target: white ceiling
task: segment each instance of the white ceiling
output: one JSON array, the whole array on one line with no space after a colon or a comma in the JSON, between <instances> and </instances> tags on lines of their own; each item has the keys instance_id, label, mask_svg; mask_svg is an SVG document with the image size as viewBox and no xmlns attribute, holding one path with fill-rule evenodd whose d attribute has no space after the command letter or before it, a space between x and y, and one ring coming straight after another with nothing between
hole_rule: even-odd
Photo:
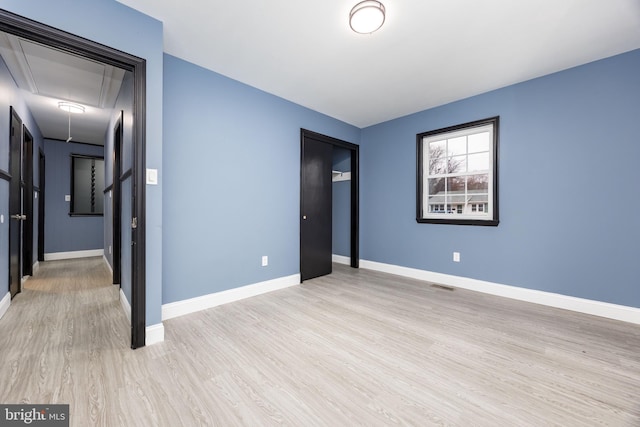
<instances>
[{"instance_id":1,"label":"white ceiling","mask_svg":"<svg viewBox=\"0 0 640 427\"><path fill-rule=\"evenodd\" d=\"M357 126L364 127L432 107L631 50L640 48L640 0L383 0L387 13L383 28L372 35L360 35L351 31L348 24L349 11L359 0L182 0L117 0L164 22L164 44L166 52L268 92Z\"/></svg>"},{"instance_id":2,"label":"white ceiling","mask_svg":"<svg viewBox=\"0 0 640 427\"><path fill-rule=\"evenodd\" d=\"M183 0L117 0L164 22L164 46L166 52L250 85L359 127L367 126L634 49L640 48L640 0L382 0L388 13L383 28L372 35L360 35L350 31L347 15L358 0L303 1L299 0ZM45 137L64 140L68 138L68 114L57 108L58 101L66 100L86 106L86 115L71 115L71 134L74 141L102 145L124 74L122 70L0 33L0 51Z\"/></svg>"},{"instance_id":3,"label":"white ceiling","mask_svg":"<svg viewBox=\"0 0 640 427\"><path fill-rule=\"evenodd\" d=\"M58 101L69 101L83 105L85 109L85 114L71 114L71 125L70 132L74 142L80 142L103 145L106 132L125 72L121 69L44 46L40 44L5 33L0 33L0 53L45 138L65 140L69 137L69 113L58 109Z\"/></svg>"}]
</instances>

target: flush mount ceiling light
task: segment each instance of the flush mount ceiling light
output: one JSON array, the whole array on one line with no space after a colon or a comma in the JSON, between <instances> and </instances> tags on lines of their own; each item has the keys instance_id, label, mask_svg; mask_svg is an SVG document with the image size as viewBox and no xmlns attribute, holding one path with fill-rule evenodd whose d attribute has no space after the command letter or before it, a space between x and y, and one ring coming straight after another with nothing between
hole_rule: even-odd
<instances>
[{"instance_id":1,"label":"flush mount ceiling light","mask_svg":"<svg viewBox=\"0 0 640 427\"><path fill-rule=\"evenodd\" d=\"M72 140L71 133L71 113L82 114L85 112L85 107L81 105L68 102L59 102L57 107L68 113L68 137L66 141L67 143Z\"/></svg>"},{"instance_id":2,"label":"flush mount ceiling light","mask_svg":"<svg viewBox=\"0 0 640 427\"><path fill-rule=\"evenodd\" d=\"M373 0L365 0L355 5L352 9L349 16L349 23L352 30L361 34L369 34L378 30L383 24L385 20L385 7L381 2Z\"/></svg>"},{"instance_id":3,"label":"flush mount ceiling light","mask_svg":"<svg viewBox=\"0 0 640 427\"><path fill-rule=\"evenodd\" d=\"M58 104L58 108L69 113L72 113L81 114L85 112L85 107L81 105L73 103L67 102L59 102Z\"/></svg>"}]
</instances>

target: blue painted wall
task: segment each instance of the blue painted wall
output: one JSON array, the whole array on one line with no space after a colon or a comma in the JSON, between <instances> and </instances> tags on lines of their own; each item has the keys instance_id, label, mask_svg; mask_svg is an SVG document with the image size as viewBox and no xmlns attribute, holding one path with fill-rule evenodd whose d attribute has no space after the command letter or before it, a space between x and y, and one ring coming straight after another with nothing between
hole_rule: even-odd
<instances>
[{"instance_id":1,"label":"blue painted wall","mask_svg":"<svg viewBox=\"0 0 640 427\"><path fill-rule=\"evenodd\" d=\"M299 273L300 145L300 127L351 142L358 142L360 130L354 127L171 56L165 54L164 172L163 303L168 303L267 280ZM269 255L269 267L261 267L261 255Z\"/></svg>"},{"instance_id":2,"label":"blue painted wall","mask_svg":"<svg viewBox=\"0 0 640 427\"><path fill-rule=\"evenodd\" d=\"M34 185L37 185L39 176L37 156L43 141L40 130L36 124L4 62L0 56L0 112L4 112L0 117L0 169L9 173L9 151L10 107L14 108L33 137L34 167ZM0 262L0 299L8 290L8 274L9 264L8 249L9 227L9 181L0 180L0 215L4 215L4 222L0 224ZM37 242L38 234L37 221L38 217L37 206L37 200L34 200L34 228L33 232L34 242L32 263L37 260Z\"/></svg>"},{"instance_id":3,"label":"blue painted wall","mask_svg":"<svg viewBox=\"0 0 640 427\"><path fill-rule=\"evenodd\" d=\"M45 139L44 150L48 166L45 171L46 188L45 201L45 254L61 252L66 252L101 249L104 247L103 240L104 216L69 216L70 202L65 201L65 195L70 195L71 165L70 154L77 154L91 155L104 157L104 147Z\"/></svg>"},{"instance_id":4,"label":"blue painted wall","mask_svg":"<svg viewBox=\"0 0 640 427\"><path fill-rule=\"evenodd\" d=\"M72 0L3 0L1 8L137 56L146 60L147 83L146 92L146 157L147 167L158 169L160 177L159 186L147 186L146 199L146 325L156 324L161 322L162 262L162 135L163 103L163 46L162 23L113 0L88 0L84 1Z\"/></svg>"},{"instance_id":5,"label":"blue painted wall","mask_svg":"<svg viewBox=\"0 0 640 427\"><path fill-rule=\"evenodd\" d=\"M634 218L640 207L637 172L640 155L637 123L640 116L640 49L620 55L363 129L361 147L361 255L364 259L607 302L640 307L640 264L637 259L640 249L640 226ZM416 133L500 115L500 152L499 173L500 223L498 227L417 224L415 220L416 172ZM461 263L452 263L452 251L461 251Z\"/></svg>"},{"instance_id":6,"label":"blue painted wall","mask_svg":"<svg viewBox=\"0 0 640 427\"><path fill-rule=\"evenodd\" d=\"M338 255L346 256L350 257L350 236L351 226L350 222L351 214L350 198L351 192L351 181L337 181L332 184L332 253ZM348 173L351 169L351 151L340 147L334 147L333 152L333 165L331 169Z\"/></svg>"}]
</instances>

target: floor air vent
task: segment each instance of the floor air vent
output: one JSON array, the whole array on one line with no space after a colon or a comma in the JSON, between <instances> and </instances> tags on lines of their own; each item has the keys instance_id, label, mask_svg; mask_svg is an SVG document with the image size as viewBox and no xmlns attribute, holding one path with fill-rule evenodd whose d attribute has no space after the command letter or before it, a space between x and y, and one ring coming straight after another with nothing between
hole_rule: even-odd
<instances>
[{"instance_id":1,"label":"floor air vent","mask_svg":"<svg viewBox=\"0 0 640 427\"><path fill-rule=\"evenodd\" d=\"M452 291L456 290L455 289L455 288L443 285L436 284L432 284L431 287L443 290Z\"/></svg>"}]
</instances>

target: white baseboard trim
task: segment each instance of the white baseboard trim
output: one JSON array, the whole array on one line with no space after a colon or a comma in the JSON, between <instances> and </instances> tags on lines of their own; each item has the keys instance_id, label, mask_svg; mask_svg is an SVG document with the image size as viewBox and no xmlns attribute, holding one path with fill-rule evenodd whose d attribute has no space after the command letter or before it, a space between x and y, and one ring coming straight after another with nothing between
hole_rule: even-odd
<instances>
[{"instance_id":1,"label":"white baseboard trim","mask_svg":"<svg viewBox=\"0 0 640 427\"><path fill-rule=\"evenodd\" d=\"M120 302L124 312L128 320L129 324L131 324L131 307L122 289L123 288L120 288L119 297ZM113 285L116 286L118 285Z\"/></svg>"},{"instance_id":2,"label":"white baseboard trim","mask_svg":"<svg viewBox=\"0 0 640 427\"><path fill-rule=\"evenodd\" d=\"M160 323L145 327L145 345L148 346L154 344L159 343L164 341L164 327L163 323Z\"/></svg>"},{"instance_id":3,"label":"white baseboard trim","mask_svg":"<svg viewBox=\"0 0 640 427\"><path fill-rule=\"evenodd\" d=\"M0 301L0 319L4 316L10 306L11 300L11 295L8 291Z\"/></svg>"},{"instance_id":4,"label":"white baseboard trim","mask_svg":"<svg viewBox=\"0 0 640 427\"><path fill-rule=\"evenodd\" d=\"M332 254L332 262L340 264L349 265L351 265L351 259L350 257L334 254Z\"/></svg>"},{"instance_id":5,"label":"white baseboard trim","mask_svg":"<svg viewBox=\"0 0 640 427\"><path fill-rule=\"evenodd\" d=\"M67 252L45 253L45 261L49 261L69 259L82 258L89 257L104 256L104 249L97 249L95 250L88 250Z\"/></svg>"},{"instance_id":6,"label":"white baseboard trim","mask_svg":"<svg viewBox=\"0 0 640 427\"><path fill-rule=\"evenodd\" d=\"M363 268L431 282L470 290L503 297L534 303L617 320L636 324L640 324L640 308L631 307L558 294L554 293L500 284L463 277L433 272L388 264L365 260L360 260L360 267Z\"/></svg>"},{"instance_id":7,"label":"white baseboard trim","mask_svg":"<svg viewBox=\"0 0 640 427\"><path fill-rule=\"evenodd\" d=\"M300 275L296 274L289 276L283 277L240 287L189 299L166 304L162 304L162 320L166 320L232 302L255 296L269 292L300 284Z\"/></svg>"},{"instance_id":8,"label":"white baseboard trim","mask_svg":"<svg viewBox=\"0 0 640 427\"><path fill-rule=\"evenodd\" d=\"M103 252L103 254L102 256L105 263L111 274L113 275L113 271L111 266L106 256Z\"/></svg>"},{"instance_id":9,"label":"white baseboard trim","mask_svg":"<svg viewBox=\"0 0 640 427\"><path fill-rule=\"evenodd\" d=\"M40 266L39 261L36 261L33 265L32 267L33 275L35 275L39 269Z\"/></svg>"}]
</instances>

